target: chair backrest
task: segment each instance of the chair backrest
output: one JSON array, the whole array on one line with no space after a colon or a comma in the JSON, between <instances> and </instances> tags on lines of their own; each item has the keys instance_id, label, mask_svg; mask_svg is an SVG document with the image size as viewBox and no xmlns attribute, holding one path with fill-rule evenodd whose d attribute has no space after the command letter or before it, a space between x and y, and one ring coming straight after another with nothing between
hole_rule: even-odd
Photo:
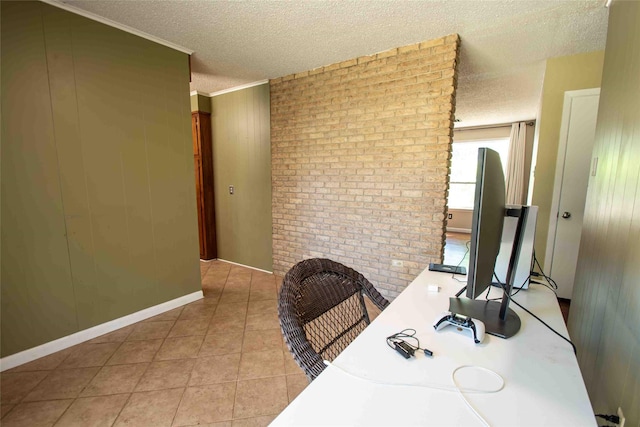
<instances>
[{"instance_id":1,"label":"chair backrest","mask_svg":"<svg viewBox=\"0 0 640 427\"><path fill-rule=\"evenodd\" d=\"M378 308L384 309L389 303L364 276L352 269L330 259L307 259L293 266L285 276L279 296L278 309L280 324L285 341L298 365L303 369L310 380L315 379L325 367L323 360L332 361L370 322L363 297L365 293Z\"/></svg>"}]
</instances>

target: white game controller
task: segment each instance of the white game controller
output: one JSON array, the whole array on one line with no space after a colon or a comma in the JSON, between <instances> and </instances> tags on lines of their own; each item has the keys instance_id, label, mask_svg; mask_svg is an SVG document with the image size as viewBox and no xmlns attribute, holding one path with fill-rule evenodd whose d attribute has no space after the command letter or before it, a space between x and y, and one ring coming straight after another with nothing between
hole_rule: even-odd
<instances>
[{"instance_id":1,"label":"white game controller","mask_svg":"<svg viewBox=\"0 0 640 427\"><path fill-rule=\"evenodd\" d=\"M453 325L460 330L465 329L471 332L475 343L478 344L484 340L485 334L485 326L482 321L459 314L452 313L447 311L442 313L439 317L437 317L433 324L435 330L437 331L449 325Z\"/></svg>"}]
</instances>

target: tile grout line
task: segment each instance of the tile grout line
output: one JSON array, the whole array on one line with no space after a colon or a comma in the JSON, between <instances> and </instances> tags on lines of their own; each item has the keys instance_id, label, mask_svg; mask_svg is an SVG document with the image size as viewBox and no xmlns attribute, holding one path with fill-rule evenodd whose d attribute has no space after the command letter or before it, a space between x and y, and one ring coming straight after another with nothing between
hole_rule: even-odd
<instances>
[{"instance_id":1,"label":"tile grout line","mask_svg":"<svg viewBox=\"0 0 640 427\"><path fill-rule=\"evenodd\" d=\"M131 330L123 340L119 342L119 345L105 363L84 388L65 411L65 414L71 406L79 399L82 398L81 394L86 388L100 372L104 367L111 366L115 366L130 365L146 363L147 365L144 371L138 380L133 386L130 392L107 394L95 396L85 396L86 398L110 396L122 394L129 394L123 405L110 425L111 427L115 424L122 413L127 406L135 392L135 389L140 382L142 378L148 370L160 349L166 338L162 338L162 342L152 357L150 361L146 362L129 363L121 364L108 365L109 362L116 354L125 343L130 342L134 343L144 341L150 341L148 340L138 340L126 341L132 334L135 328L132 328ZM145 322L143 321L135 323L137 325ZM59 422L60 418L55 422ZM173 320L175 326L175 319L174 321Z\"/></svg>"},{"instance_id":2,"label":"tile grout line","mask_svg":"<svg viewBox=\"0 0 640 427\"><path fill-rule=\"evenodd\" d=\"M106 359L103 365L98 365L99 369L95 373L82 388L78 393L72 400L68 407L63 411L53 424L54 427L76 402L80 398L82 393L96 377L102 369L108 362L118 350L122 345L125 341L121 341L115 349L113 353ZM64 370L63 363L75 352L71 352L65 359L65 360L58 365L54 370ZM85 367L77 367L75 368L67 368L70 369L85 369ZM84 343L77 346L79 347L86 343ZM86 344L91 345L88 341ZM97 396L88 396L91 397L99 397ZM101 343L95 343L98 344L103 344ZM80 350L78 348L76 351Z\"/></svg>"},{"instance_id":3,"label":"tile grout line","mask_svg":"<svg viewBox=\"0 0 640 427\"><path fill-rule=\"evenodd\" d=\"M81 399L98 398L119 395L127 395L126 399L110 423L111 426L118 422L124 411L131 402L136 389L150 369L152 364L163 360L155 360L169 338L171 331L175 328L184 312L184 306L183 309L174 319L166 319L172 323L166 334L161 339L161 343L148 361L143 361L120 363L109 365L110 361L114 360L118 352L123 349L127 342L133 343L143 341L155 340L156 338L129 340L135 330L136 326L132 325L130 331L124 336L112 341L99 342L95 343L88 342L89 345L112 344L116 344L112 351L102 364L95 366L64 368L64 363L77 352L72 351L61 360L54 368L49 370L45 369L38 371L24 371L27 372L46 372L46 374L17 401L9 411L4 415L3 419L15 411L16 406L27 403L23 400L52 375L57 372L75 369L97 368L96 372L88 379L86 383L73 398L64 398L43 400L34 402L44 402L60 400L70 400L69 404L61 414L55 419L54 423L58 423L64 416L68 414L71 407ZM146 367L132 386L131 391L127 392L112 392L91 396L82 396L82 395L103 369L126 365L137 365L145 362ZM240 381L244 381L268 378L284 377L286 395L288 401L290 392L286 382L287 375L286 368L286 362L284 352L284 345L278 346L282 357L282 374L274 375L260 376L253 378L241 379L239 374L240 364L243 358L243 354L248 353L243 351L244 341L247 335L247 325L249 310L249 304L251 301L251 291L254 287L254 282L259 274L249 271L248 276L248 294L244 300L245 312L243 318L243 325L241 335L240 358L235 381L224 381L221 383L229 383L233 382L235 387L231 409L231 416L230 421L235 420L236 401L238 396L238 385ZM229 287L232 276L231 268L226 271L224 285L221 292L215 298L212 304L205 304L205 306L211 305L215 305L211 313L206 315L208 323L195 354L193 367L190 369L187 381L184 387L175 387L141 391L140 393L182 388L182 392L178 401L178 404L171 419L171 424L175 423L178 414L185 397L186 391L193 377L194 372L203 347L205 338L210 333L216 331L212 327L211 323L213 315L218 312L224 291L228 291L236 286ZM263 415L245 416L236 419L251 419L251 418L272 416L278 414L261 414ZM278 300L266 299L262 299L258 296L257 302L264 301L272 301L276 305ZM276 279L273 283L277 295L278 287ZM140 325L148 322L149 319L137 323L134 325ZM173 338L190 337L191 335L181 335ZM204 275L208 274L213 266L213 263ZM182 360L181 359L168 359L166 360ZM218 383L213 383L204 385L220 384ZM190 319L185 320L197 320L196 318ZM262 289L259 285L256 289ZM201 281L205 278L201 276ZM241 271L245 269L237 269Z\"/></svg>"},{"instance_id":4,"label":"tile grout line","mask_svg":"<svg viewBox=\"0 0 640 427\"><path fill-rule=\"evenodd\" d=\"M150 362L143 362L148 364L146 368L134 386L127 400L118 413L118 414L111 425L114 425L118 420L136 392L137 387L154 362L161 362L165 360L155 360L158 354L166 341L169 337L171 330L174 328L183 312L185 306L182 306L180 312L176 318L172 320L173 323L167 332L160 345L151 358ZM187 383L183 389L181 396L172 419L172 423L176 415L185 392L188 385L188 380ZM170 388L166 389L150 390L141 391L140 393L147 393L156 391L170 390L175 388Z\"/></svg>"},{"instance_id":5,"label":"tile grout line","mask_svg":"<svg viewBox=\"0 0 640 427\"><path fill-rule=\"evenodd\" d=\"M134 393L136 388L144 376L151 366L156 356L160 350L166 338L166 336L158 348L155 352L144 371L134 386L133 386L131 391L125 402L118 412L118 413L111 424L111 426L115 425L115 424L120 417L122 413L132 399ZM125 339L124 343L128 337L133 332L133 328L130 333Z\"/></svg>"},{"instance_id":6,"label":"tile grout line","mask_svg":"<svg viewBox=\"0 0 640 427\"><path fill-rule=\"evenodd\" d=\"M191 374L190 372L189 378L187 381L187 383L183 389L183 390L173 415L170 426L173 426L175 422L176 418L185 395L190 382ZM194 368L192 368L192 372L195 368L195 364L194 363Z\"/></svg>"},{"instance_id":7,"label":"tile grout line","mask_svg":"<svg viewBox=\"0 0 640 427\"><path fill-rule=\"evenodd\" d=\"M220 296L217 299L215 308L212 313L208 320L208 325L204 335L203 340L200 344L196 358L199 359L201 350L207 335L209 334L213 317L217 311L219 306L222 293L226 287L226 283L228 279L230 273L230 269L229 269L225 278L225 284L222 291ZM190 387L191 381L193 377L193 373L197 365L197 360L190 371L188 379L182 394L175 412L172 418L171 423L172 427L175 424L177 415L183 403L187 389ZM234 403L235 401L235 393L237 388L237 384L233 384L236 386L234 389ZM204 275L205 277L210 270L213 265L212 264ZM233 416L233 405L232 407L232 418ZM201 277L201 282L205 278ZM203 386L202 384L199 386Z\"/></svg>"},{"instance_id":8,"label":"tile grout line","mask_svg":"<svg viewBox=\"0 0 640 427\"><path fill-rule=\"evenodd\" d=\"M247 297L246 310L244 318L242 334L240 352L240 360L238 365L238 369L236 377L233 402L231 406L231 418L232 424L235 417L235 413L236 401L238 394L238 384L240 380L240 367L242 366L244 341L245 336L246 332L246 324L248 316L249 308L249 301L253 277L253 273L251 270L249 273L249 294ZM226 287L226 281L225 283L225 289Z\"/></svg>"}]
</instances>

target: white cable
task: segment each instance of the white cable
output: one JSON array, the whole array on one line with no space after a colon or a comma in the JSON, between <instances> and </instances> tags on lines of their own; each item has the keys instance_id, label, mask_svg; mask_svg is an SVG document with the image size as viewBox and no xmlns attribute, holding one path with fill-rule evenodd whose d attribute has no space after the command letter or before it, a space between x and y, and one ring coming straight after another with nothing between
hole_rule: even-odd
<instances>
[{"instance_id":1,"label":"white cable","mask_svg":"<svg viewBox=\"0 0 640 427\"><path fill-rule=\"evenodd\" d=\"M465 365L457 367L453 371L451 377L455 387L461 397L465 403L478 418L486 427L490 427L489 423L482 417L479 413L471 404L463 394L463 390L458 385L455 378L455 374L461 369L472 368L478 369L491 374L500 380L500 386L497 390L493 391L489 391L486 393L493 393L502 390L504 387L504 379L497 373L489 369L482 367L470 365Z\"/></svg>"},{"instance_id":2,"label":"white cable","mask_svg":"<svg viewBox=\"0 0 640 427\"><path fill-rule=\"evenodd\" d=\"M380 385L388 386L411 387L429 388L434 389L453 392L457 392L474 414L485 426L489 427L488 423L477 411L465 397L463 393L476 393L485 394L496 393L502 390L505 385L504 379L497 373L489 369L482 367L470 365L463 365L458 367L453 370L451 377L454 385L452 386L430 383L391 383L380 381L373 379L359 376L345 370L325 359L323 364L338 370L347 375L360 380ZM461 388L458 385L455 378L456 373L462 369L478 369L491 374L500 381L499 387L492 389Z\"/></svg>"}]
</instances>

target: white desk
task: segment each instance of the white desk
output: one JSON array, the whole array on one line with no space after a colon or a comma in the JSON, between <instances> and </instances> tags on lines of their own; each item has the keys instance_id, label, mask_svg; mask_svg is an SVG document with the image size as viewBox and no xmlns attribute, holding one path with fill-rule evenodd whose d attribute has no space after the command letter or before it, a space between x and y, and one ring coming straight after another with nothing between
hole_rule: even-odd
<instances>
[{"instance_id":1,"label":"white desk","mask_svg":"<svg viewBox=\"0 0 640 427\"><path fill-rule=\"evenodd\" d=\"M487 335L483 344L475 345L467 331L459 332L452 325L436 333L431 325L438 313L448 310L449 298L464 285L447 274L425 270L410 285L334 362L336 366L359 377L372 379L368 381L353 377L330 365L273 422L273 426L310 425L385 425L389 426L422 425L481 426L480 422L457 393L429 388L375 384L379 382L392 384L421 383L452 385L451 374L456 367L463 365L481 366L493 370L505 379L504 390L493 394L465 394L468 400L491 426L587 426L596 424L583 380L571 346L513 303L509 306L521 317L522 326L518 334L507 340ZM555 295L549 290L539 285L532 285L529 290L518 293L514 299L540 317L560 333L568 336ZM385 337L407 328L415 328L421 345L435 353L431 359L422 354L407 360L386 345ZM436 284L442 288L439 293L428 293L427 284ZM495 297L502 295L495 287L490 293ZM458 382L466 378L459 371Z\"/></svg>"}]
</instances>

